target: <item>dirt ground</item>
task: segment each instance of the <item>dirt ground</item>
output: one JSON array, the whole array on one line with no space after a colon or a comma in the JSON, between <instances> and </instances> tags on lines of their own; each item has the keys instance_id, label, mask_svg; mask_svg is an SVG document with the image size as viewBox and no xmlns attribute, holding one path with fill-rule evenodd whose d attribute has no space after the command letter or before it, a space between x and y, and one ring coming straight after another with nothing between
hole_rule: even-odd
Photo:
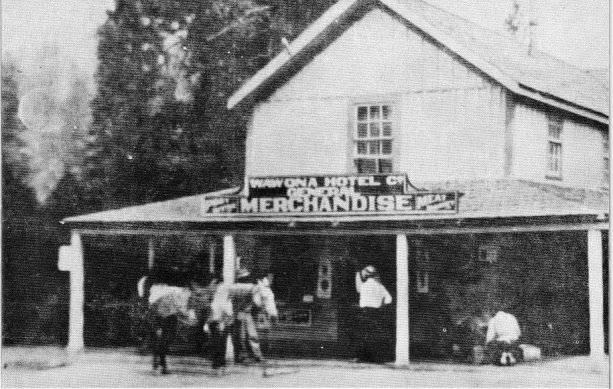
<instances>
[{"instance_id":1,"label":"dirt ground","mask_svg":"<svg viewBox=\"0 0 613 389\"><path fill-rule=\"evenodd\" d=\"M88 349L73 360L69 360L63 349L51 347L2 347L2 387L557 387L609 387L609 359L594 363L588 356L572 357L520 364L513 367L477 366L450 363L414 362L407 368L395 368L390 365L377 365L353 363L348 361L326 360L281 359L271 360L266 368L254 365L229 367L223 376L214 375L208 361L194 357L170 356L170 364L173 374L162 376L151 371L151 357L140 355L133 349Z\"/></svg>"}]
</instances>

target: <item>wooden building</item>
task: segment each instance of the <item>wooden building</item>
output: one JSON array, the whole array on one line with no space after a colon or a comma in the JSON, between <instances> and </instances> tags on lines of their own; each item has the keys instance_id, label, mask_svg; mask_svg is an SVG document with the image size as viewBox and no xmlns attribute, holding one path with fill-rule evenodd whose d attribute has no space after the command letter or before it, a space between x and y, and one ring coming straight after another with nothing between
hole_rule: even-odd
<instances>
[{"instance_id":1,"label":"wooden building","mask_svg":"<svg viewBox=\"0 0 613 389\"><path fill-rule=\"evenodd\" d=\"M350 356L357 295L353 285L354 270L369 263L378 267L395 301L389 309L388 344L391 359L404 366L413 357L449 354L448 328L485 307L503 306L518 316L526 342L542 346L546 352L588 353L598 359L605 353L606 285L609 210L608 88L589 74L544 53L528 50L515 41L418 0L340 0L229 98L228 109L245 104L253 111L246 142L245 186L170 201L68 218L63 222L73 230L73 242L60 253L60 267L71 271L70 349L83 348L84 254L82 240L124 236L143 242L138 268L142 271L159 259L154 250L159 239L193 239L201 242L202 271L223 273L225 280L233 280L237 254L244 265L261 272L273 272L282 320L268 335L273 352L341 357ZM364 192L363 202L348 200Z\"/></svg>"}]
</instances>

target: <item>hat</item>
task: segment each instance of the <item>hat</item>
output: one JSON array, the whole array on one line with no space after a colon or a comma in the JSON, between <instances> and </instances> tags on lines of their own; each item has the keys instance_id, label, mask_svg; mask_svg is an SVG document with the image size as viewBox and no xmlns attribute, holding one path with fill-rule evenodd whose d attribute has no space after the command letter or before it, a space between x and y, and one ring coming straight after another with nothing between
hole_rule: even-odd
<instances>
[{"instance_id":1,"label":"hat","mask_svg":"<svg viewBox=\"0 0 613 389\"><path fill-rule=\"evenodd\" d=\"M374 266L370 265L362 269L361 274L364 279L376 276L378 274L376 269Z\"/></svg>"},{"instance_id":2,"label":"hat","mask_svg":"<svg viewBox=\"0 0 613 389\"><path fill-rule=\"evenodd\" d=\"M251 272L247 269L242 267L236 271L236 278L239 279L241 279L250 276Z\"/></svg>"}]
</instances>

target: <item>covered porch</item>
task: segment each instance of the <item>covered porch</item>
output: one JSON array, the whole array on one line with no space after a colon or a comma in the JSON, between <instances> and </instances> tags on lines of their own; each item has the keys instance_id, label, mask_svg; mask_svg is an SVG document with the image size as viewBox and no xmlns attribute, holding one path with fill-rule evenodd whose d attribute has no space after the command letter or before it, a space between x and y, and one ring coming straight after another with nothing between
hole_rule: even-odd
<instances>
[{"instance_id":1,"label":"covered porch","mask_svg":"<svg viewBox=\"0 0 613 389\"><path fill-rule=\"evenodd\" d=\"M603 269L607 269L605 252L608 248L608 218L604 196L584 192L581 206L567 199L569 192L531 183L501 181L497 182L444 183L462 190L464 194L458 213L449 215L347 216L251 216L241 215L218 217L200 214L201 201L206 195L189 197L165 202L65 219L72 232L71 245L61 249L59 267L71 273L71 296L69 350L78 351L84 347L84 268L83 241L93 236L140 236L154 243L157 238L173 236L194 237L219 242L207 247L209 258L220 258L219 265L209 260L210 267L218 266L225 281L233 282L237 255L249 266L265 266L261 263L283 263L282 256L269 254L287 242L303 240L308 247L317 247L317 256L311 256L310 277L319 284L322 258L330 263L333 277L351 278L358 255L352 248L365 241L379 242L365 248L382 253L379 262L387 272L387 282L394 297L390 342L394 363L399 366L406 366L413 357L418 355L423 341L427 345L444 337L444 333L423 334L422 328L431 325L422 313L427 311L427 301L437 300L422 292L429 289L433 297L446 263L478 264L481 249L493 252L505 246L508 258L539 256L529 248L539 241L547 247L544 257L549 261L560 254L552 250L564 240L570 240L578 244L577 253L568 255L568 262L584 261L587 282L585 294L589 302L589 341L589 354L597 359L605 356L605 288L603 284ZM356 301L350 286L334 280L329 298L316 287L310 293L300 292L301 302L309 306L309 294L318 305L311 304L311 316L314 312L325 319L317 325L314 315L310 327L301 325L300 313L287 319L298 321L270 336L281 340L283 331L290 334L301 333L317 342L318 332L325 338L336 335L338 344L350 341L350 331L341 318ZM152 267L156 260L155 244L149 243L146 250L147 266ZM430 261L426 266L421 259L427 251ZM287 304L296 304L288 291ZM294 305L287 309L292 312L301 310ZM330 328L329 323L336 323L336 332ZM527 269L528 259L518 271ZM237 193L239 188L224 192ZM586 208L587 204L601 207ZM326 335L322 328L332 332Z\"/></svg>"}]
</instances>

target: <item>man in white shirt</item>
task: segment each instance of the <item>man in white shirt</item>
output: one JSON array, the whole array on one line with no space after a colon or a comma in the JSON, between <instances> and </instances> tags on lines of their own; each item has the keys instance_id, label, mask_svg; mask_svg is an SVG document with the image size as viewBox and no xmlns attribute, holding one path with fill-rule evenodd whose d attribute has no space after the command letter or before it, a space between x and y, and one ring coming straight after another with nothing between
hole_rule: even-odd
<instances>
[{"instance_id":1,"label":"man in white shirt","mask_svg":"<svg viewBox=\"0 0 613 389\"><path fill-rule=\"evenodd\" d=\"M501 311L499 311L489 322L486 337L486 344L495 341L504 342L510 344L517 341L521 335L521 331L517 319L511 314Z\"/></svg>"},{"instance_id":2,"label":"man in white shirt","mask_svg":"<svg viewBox=\"0 0 613 389\"><path fill-rule=\"evenodd\" d=\"M360 296L359 302L360 310L360 314L358 320L358 342L357 346L358 352L357 358L359 361L372 362L382 362L381 355L383 350L379 341L379 333L381 326L381 314L380 310L384 305L391 304L392 297L387 290L381 283L378 273L374 266L369 265L356 274L356 289Z\"/></svg>"},{"instance_id":3,"label":"man in white shirt","mask_svg":"<svg viewBox=\"0 0 613 389\"><path fill-rule=\"evenodd\" d=\"M504 365L513 365L522 358L522 351L518 346L518 342L521 332L518 322L514 315L502 311L498 311L495 316L490 319L488 323L488 328L486 336L486 345L495 364Z\"/></svg>"}]
</instances>

